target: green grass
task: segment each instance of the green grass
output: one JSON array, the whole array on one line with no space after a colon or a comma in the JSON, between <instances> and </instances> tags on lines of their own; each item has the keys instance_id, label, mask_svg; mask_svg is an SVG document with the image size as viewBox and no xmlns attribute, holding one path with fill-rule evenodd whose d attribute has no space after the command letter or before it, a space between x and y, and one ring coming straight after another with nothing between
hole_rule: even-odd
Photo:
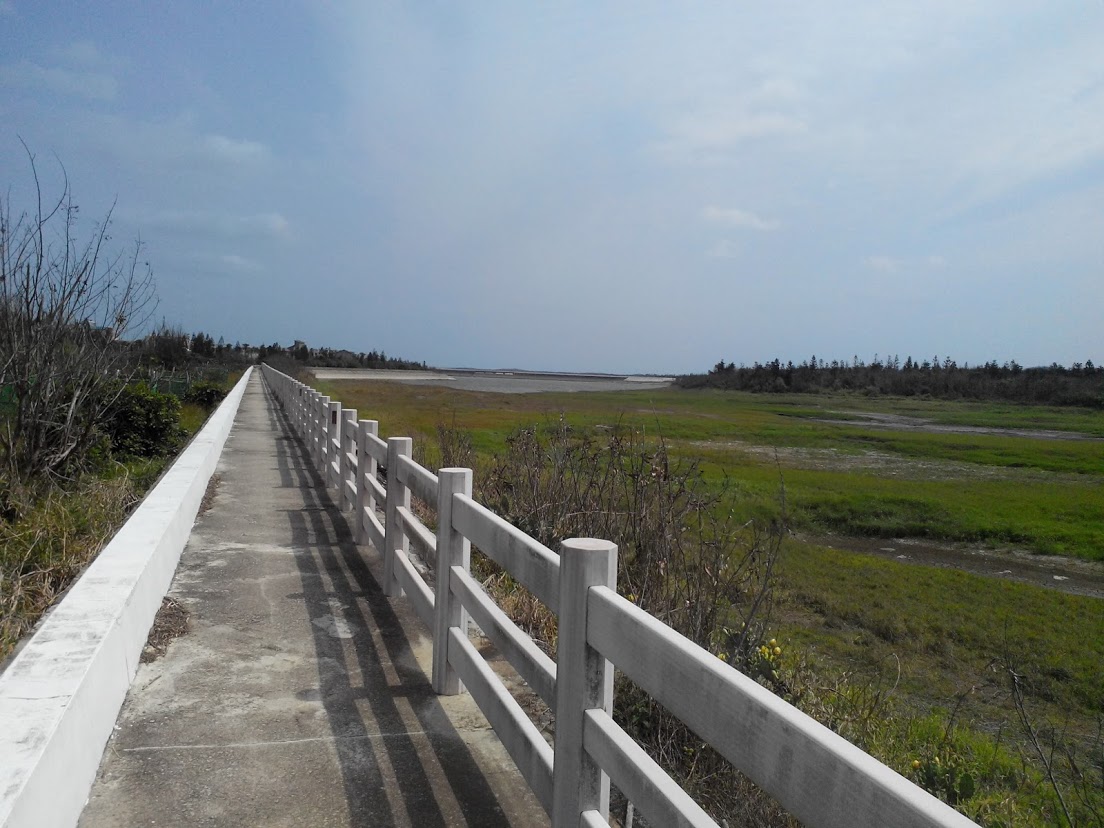
<instances>
[{"instance_id":1,"label":"green grass","mask_svg":"<svg viewBox=\"0 0 1104 828\"><path fill-rule=\"evenodd\" d=\"M1100 486L1058 481L1046 483L1012 480L952 480L919 481L862 474L800 469L782 469L781 478L785 483L791 521L795 528L813 532L829 532L866 537L914 537L940 541L967 542L999 547L1013 546L1044 554L1060 554L1104 562L1104 493ZM777 501L780 470L760 465L726 469L736 479L747 497L743 505L749 516L769 513ZM720 476L722 467L711 462L706 471Z\"/></svg>"},{"instance_id":2,"label":"green grass","mask_svg":"<svg viewBox=\"0 0 1104 828\"><path fill-rule=\"evenodd\" d=\"M203 407L189 403L185 403L181 405L180 416L180 426L185 435L185 439L189 438L200 430L208 417L208 413Z\"/></svg>"},{"instance_id":3,"label":"green grass","mask_svg":"<svg viewBox=\"0 0 1104 828\"><path fill-rule=\"evenodd\" d=\"M995 658L1011 657L1039 678L1034 689L1036 697L1089 717L1104 713L1104 684L1101 680L1101 666L1104 662L1104 614L1100 600L954 570L905 564L880 558L792 542L786 549L778 570L788 596L784 612L788 635L838 661L879 663L892 654L903 660L903 669L917 694L931 700L946 699L957 687L985 679L987 666Z\"/></svg>"},{"instance_id":4,"label":"green grass","mask_svg":"<svg viewBox=\"0 0 1104 828\"><path fill-rule=\"evenodd\" d=\"M1093 775L1089 760L1104 709L1104 617L1100 600L951 570L920 566L793 542L786 547L778 571L781 584L776 636L785 644L783 668L799 672L811 665L815 677L845 676L835 694L859 700L848 709L857 710L858 725L844 734L909 778L945 799L955 795L949 784L967 774L976 793L959 804L963 811L982 824L1045 826L1064 823L1056 797L1019 725L1012 699L1009 666L1022 676L1027 714L1047 747L1053 731ZM1058 776L1080 824L1095 825L1082 799L1071 794L1075 784L1058 750ZM1088 788L1085 801L1099 810L1104 802L1098 783ZM867 708L872 688L887 695L876 709Z\"/></svg>"},{"instance_id":5,"label":"green grass","mask_svg":"<svg viewBox=\"0 0 1104 828\"><path fill-rule=\"evenodd\" d=\"M380 419L380 434L432 435L440 422L471 431L477 450L486 455L502 449L509 434L521 425L564 418L582 427L622 422L664 436L676 455L699 462L707 481L718 486L727 479L734 497L734 508L749 517L776 514L780 480L784 480L791 522L802 529L870 537L911 537L1006 546L1104 561L1104 444L978 435L872 432L791 415L822 412L807 396L790 400L744 394L675 391L541 395L498 395L386 383L328 382L322 391L361 408L359 416ZM1099 601L953 571L903 565L892 561L794 544L785 557L786 579L793 595L824 602L822 616L855 625L889 644L940 653L957 646L990 659L1014 640L1034 647L1044 667L1073 677L1055 693L1088 709L1103 710L1104 618ZM1054 418L1065 413L1081 429L1100 419L1099 413L1051 409L1023 412L1024 407L880 400L876 404L959 420L1021 426L1029 415L1055 429L1065 424ZM848 458L862 458L871 444L889 459L884 469L854 469ZM868 401L819 397L814 401L828 411ZM791 451L775 464L772 447Z\"/></svg>"},{"instance_id":6,"label":"green grass","mask_svg":"<svg viewBox=\"0 0 1104 828\"><path fill-rule=\"evenodd\" d=\"M867 403L968 422L1021 427L1028 416L1023 407L826 397L779 397L709 391L612 392L577 394L501 395L384 382L362 383L333 381L319 384L323 392L361 409L359 416L379 419L381 435L433 436L438 422L471 431L476 450L484 457L503 450L509 434L520 426L564 417L575 426L590 427L623 424L664 438L675 456L700 463L708 479L719 485L725 478L747 497L741 507L751 516L775 510L781 470L795 528L869 536L915 536L929 539L1018 546L1035 552L1104 560L1104 443L986 435L886 431L811 420L812 415L838 417L840 408ZM1041 408L1036 418L1055 430L1064 423L1055 418L1066 413L1073 424L1089 431L1104 420L1104 414Z\"/></svg>"}]
</instances>

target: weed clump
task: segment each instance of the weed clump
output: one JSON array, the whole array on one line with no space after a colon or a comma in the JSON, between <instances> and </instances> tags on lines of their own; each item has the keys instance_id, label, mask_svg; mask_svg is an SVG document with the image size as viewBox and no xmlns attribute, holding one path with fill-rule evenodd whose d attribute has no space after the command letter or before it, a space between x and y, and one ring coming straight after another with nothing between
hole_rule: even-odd
<instances>
[{"instance_id":1,"label":"weed clump","mask_svg":"<svg viewBox=\"0 0 1104 828\"><path fill-rule=\"evenodd\" d=\"M32 486L9 480L0 481L4 493L4 517L0 522L0 663L4 660L21 638L113 534L129 510L138 501L138 491L130 475L121 475L111 479L82 478L67 492L57 487Z\"/></svg>"}]
</instances>

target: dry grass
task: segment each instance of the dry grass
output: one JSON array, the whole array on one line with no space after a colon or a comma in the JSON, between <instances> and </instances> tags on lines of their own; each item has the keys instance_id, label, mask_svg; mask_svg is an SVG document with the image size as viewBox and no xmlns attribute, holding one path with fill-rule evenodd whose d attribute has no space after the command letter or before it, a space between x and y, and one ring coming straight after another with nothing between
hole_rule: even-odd
<instances>
[{"instance_id":1,"label":"dry grass","mask_svg":"<svg viewBox=\"0 0 1104 828\"><path fill-rule=\"evenodd\" d=\"M74 490L64 491L53 487L37 490L5 482L4 519L0 520L0 660L7 657L21 637L26 634L114 533L138 498L137 486L129 474L107 480L90 480L79 483Z\"/></svg>"}]
</instances>

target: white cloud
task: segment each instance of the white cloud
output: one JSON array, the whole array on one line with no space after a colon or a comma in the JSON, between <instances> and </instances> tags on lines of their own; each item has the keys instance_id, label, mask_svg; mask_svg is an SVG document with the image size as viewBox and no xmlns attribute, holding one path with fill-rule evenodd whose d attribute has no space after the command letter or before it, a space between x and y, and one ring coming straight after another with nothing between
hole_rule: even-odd
<instances>
[{"instance_id":1,"label":"white cloud","mask_svg":"<svg viewBox=\"0 0 1104 828\"><path fill-rule=\"evenodd\" d=\"M941 255L930 255L923 257L914 258L896 257L878 254L867 256L864 260L865 265L873 270L887 275L898 273L907 268L926 267L933 270L947 268L947 260Z\"/></svg>"},{"instance_id":2,"label":"white cloud","mask_svg":"<svg viewBox=\"0 0 1104 828\"><path fill-rule=\"evenodd\" d=\"M260 272L263 268L259 263L246 257L235 254L226 254L219 257L219 260L228 270L241 273L253 273Z\"/></svg>"},{"instance_id":3,"label":"white cloud","mask_svg":"<svg viewBox=\"0 0 1104 828\"><path fill-rule=\"evenodd\" d=\"M146 227L180 233L204 235L225 239L261 238L266 239L286 239L291 233L291 223L280 213L263 213L243 215L195 211L162 211L150 213L127 213L123 218L139 227Z\"/></svg>"},{"instance_id":4,"label":"white cloud","mask_svg":"<svg viewBox=\"0 0 1104 828\"><path fill-rule=\"evenodd\" d=\"M65 46L52 49L48 52L53 61L71 66L79 66L104 69L116 69L127 62L120 58L104 54L93 41L87 39L72 42Z\"/></svg>"},{"instance_id":5,"label":"white cloud","mask_svg":"<svg viewBox=\"0 0 1104 828\"><path fill-rule=\"evenodd\" d=\"M884 255L873 255L866 257L865 262L867 266L876 271L887 275L896 273L901 270L903 263L900 259Z\"/></svg>"},{"instance_id":6,"label":"white cloud","mask_svg":"<svg viewBox=\"0 0 1104 828\"><path fill-rule=\"evenodd\" d=\"M232 139L221 135L212 134L203 137L199 145L204 153L215 159L222 160L236 164L253 164L268 161L271 157L271 153L267 146L256 141Z\"/></svg>"},{"instance_id":7,"label":"white cloud","mask_svg":"<svg viewBox=\"0 0 1104 828\"><path fill-rule=\"evenodd\" d=\"M37 91L43 90L64 95L73 95L92 100L110 100L115 98L118 90L118 83L112 75L98 71L82 71L66 69L58 67L45 67L26 59L17 63L0 66L0 85L22 88Z\"/></svg>"},{"instance_id":8,"label":"white cloud","mask_svg":"<svg viewBox=\"0 0 1104 828\"><path fill-rule=\"evenodd\" d=\"M740 145L746 142L771 138L776 139L799 135L807 131L807 124L799 118L775 112L734 115L723 114L699 115L684 118L676 122L668 131L667 137L653 145L653 151L672 161L713 163L733 160Z\"/></svg>"},{"instance_id":9,"label":"white cloud","mask_svg":"<svg viewBox=\"0 0 1104 828\"><path fill-rule=\"evenodd\" d=\"M255 140L231 138L221 134L204 132L197 128L194 115L186 114L164 120L144 120L109 114L92 114L73 118L70 128L78 133L86 143L103 149L117 157L123 166L136 167L150 173L161 172L165 167L186 169L191 177L203 174L215 175L224 180L235 174L248 174L266 169L273 160L273 154L267 145Z\"/></svg>"},{"instance_id":10,"label":"white cloud","mask_svg":"<svg viewBox=\"0 0 1104 828\"><path fill-rule=\"evenodd\" d=\"M706 220L735 227L751 229L759 231L771 231L777 229L780 225L779 221L771 219L765 219L752 212L733 208L722 208L714 206L708 206L703 211L702 215Z\"/></svg>"},{"instance_id":11,"label":"white cloud","mask_svg":"<svg viewBox=\"0 0 1104 828\"><path fill-rule=\"evenodd\" d=\"M710 258L727 259L733 259L738 257L740 252L740 248L738 244L729 240L719 240L713 247L708 250L706 255Z\"/></svg>"}]
</instances>

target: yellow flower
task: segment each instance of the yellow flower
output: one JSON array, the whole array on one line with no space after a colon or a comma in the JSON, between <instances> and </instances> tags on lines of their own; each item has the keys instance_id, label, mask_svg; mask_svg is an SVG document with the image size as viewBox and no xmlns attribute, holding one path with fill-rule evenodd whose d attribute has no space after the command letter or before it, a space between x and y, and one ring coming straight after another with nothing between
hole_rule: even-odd
<instances>
[{"instance_id":1,"label":"yellow flower","mask_svg":"<svg viewBox=\"0 0 1104 828\"><path fill-rule=\"evenodd\" d=\"M915 770L920 768L921 764L921 762L917 759L912 761L912 768Z\"/></svg>"},{"instance_id":2,"label":"yellow flower","mask_svg":"<svg viewBox=\"0 0 1104 828\"><path fill-rule=\"evenodd\" d=\"M773 650L773 654L776 656L780 656L782 652L781 648L777 646L775 646Z\"/></svg>"}]
</instances>

